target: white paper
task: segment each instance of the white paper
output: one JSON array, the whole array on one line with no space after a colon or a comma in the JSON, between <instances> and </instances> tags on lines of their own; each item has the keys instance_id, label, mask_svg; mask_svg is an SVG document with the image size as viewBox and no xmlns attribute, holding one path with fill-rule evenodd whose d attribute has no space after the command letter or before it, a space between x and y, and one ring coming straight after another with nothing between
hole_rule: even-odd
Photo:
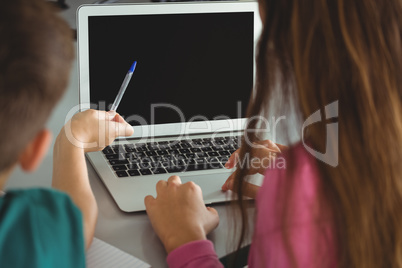
<instances>
[{"instance_id":1,"label":"white paper","mask_svg":"<svg viewBox=\"0 0 402 268\"><path fill-rule=\"evenodd\" d=\"M91 247L87 250L86 255L86 260L87 268L124 268L128 267L133 268L147 268L152 266L127 253L105 242L94 237L92 243Z\"/></svg>"}]
</instances>

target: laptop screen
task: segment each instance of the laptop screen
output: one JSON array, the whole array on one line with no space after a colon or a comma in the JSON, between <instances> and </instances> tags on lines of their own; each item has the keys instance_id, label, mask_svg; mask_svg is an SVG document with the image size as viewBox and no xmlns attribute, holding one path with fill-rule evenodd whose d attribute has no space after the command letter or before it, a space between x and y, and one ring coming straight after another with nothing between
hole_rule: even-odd
<instances>
[{"instance_id":1,"label":"laptop screen","mask_svg":"<svg viewBox=\"0 0 402 268\"><path fill-rule=\"evenodd\" d=\"M172 14L150 15L94 16L88 17L90 103L100 104L99 109L108 110L113 102L128 70L134 61L137 61L137 66L117 111L126 118L134 115L139 116L148 124L159 124L205 120L215 120L227 118L244 118L253 85L254 37L254 12L235 12L233 13ZM133 125L144 124L136 120L128 122Z\"/></svg>"}]
</instances>

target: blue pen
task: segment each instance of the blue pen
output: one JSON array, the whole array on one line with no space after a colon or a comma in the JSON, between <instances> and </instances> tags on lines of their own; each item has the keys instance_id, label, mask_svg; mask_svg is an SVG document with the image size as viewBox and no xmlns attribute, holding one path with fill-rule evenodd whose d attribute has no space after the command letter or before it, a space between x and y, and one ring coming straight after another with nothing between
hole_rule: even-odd
<instances>
[{"instance_id":1,"label":"blue pen","mask_svg":"<svg viewBox=\"0 0 402 268\"><path fill-rule=\"evenodd\" d=\"M129 83L136 67L137 63L137 61L134 61L134 62L127 73L125 77L118 93L112 105L110 110L112 111L116 111L124 94Z\"/></svg>"}]
</instances>

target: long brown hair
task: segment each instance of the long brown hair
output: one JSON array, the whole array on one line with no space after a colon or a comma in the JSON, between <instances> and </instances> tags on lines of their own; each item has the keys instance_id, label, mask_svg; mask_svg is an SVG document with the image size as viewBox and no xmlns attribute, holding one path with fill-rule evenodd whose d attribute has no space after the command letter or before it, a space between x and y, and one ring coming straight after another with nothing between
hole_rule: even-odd
<instances>
[{"instance_id":1,"label":"long brown hair","mask_svg":"<svg viewBox=\"0 0 402 268\"><path fill-rule=\"evenodd\" d=\"M335 168L317 160L321 178L320 197L324 199L332 211L335 231L339 267L402 267L402 261L402 63L402 0L313 0L307 1L277 0L260 0L264 27L258 46L256 87L248 108L248 117L264 114L270 98L278 89L285 102L280 104L282 111L287 111L294 104L303 122L309 115L335 101L339 101L339 163ZM244 189L244 179L247 172L246 167L239 167L234 186L239 196L238 203L242 217L242 225L238 247L243 243L248 226L247 211L242 200ZM325 152L326 140L325 126L309 129L309 142L317 151ZM292 162L298 161L290 158L287 168L289 175L284 185L290 188L297 175L292 173ZM240 152L241 157L251 150L249 143L243 142ZM257 125L255 121L248 125L249 129L255 129ZM257 140L256 136L249 136L249 140ZM329 144L336 144L333 139Z\"/></svg>"}]
</instances>

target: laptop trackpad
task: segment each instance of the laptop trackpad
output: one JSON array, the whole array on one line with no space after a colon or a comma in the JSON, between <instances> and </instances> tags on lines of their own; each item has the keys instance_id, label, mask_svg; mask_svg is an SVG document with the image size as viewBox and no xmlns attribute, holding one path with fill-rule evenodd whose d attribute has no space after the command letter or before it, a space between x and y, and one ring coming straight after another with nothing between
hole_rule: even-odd
<instances>
[{"instance_id":1,"label":"laptop trackpad","mask_svg":"<svg viewBox=\"0 0 402 268\"><path fill-rule=\"evenodd\" d=\"M231 171L226 172L210 174L196 175L192 175L189 173L180 176L183 184L189 181L192 181L197 184L201 187L205 204L217 203L222 202L228 201L233 199L231 191L223 192L221 189L222 185L226 182L227 178L231 175Z\"/></svg>"}]
</instances>

